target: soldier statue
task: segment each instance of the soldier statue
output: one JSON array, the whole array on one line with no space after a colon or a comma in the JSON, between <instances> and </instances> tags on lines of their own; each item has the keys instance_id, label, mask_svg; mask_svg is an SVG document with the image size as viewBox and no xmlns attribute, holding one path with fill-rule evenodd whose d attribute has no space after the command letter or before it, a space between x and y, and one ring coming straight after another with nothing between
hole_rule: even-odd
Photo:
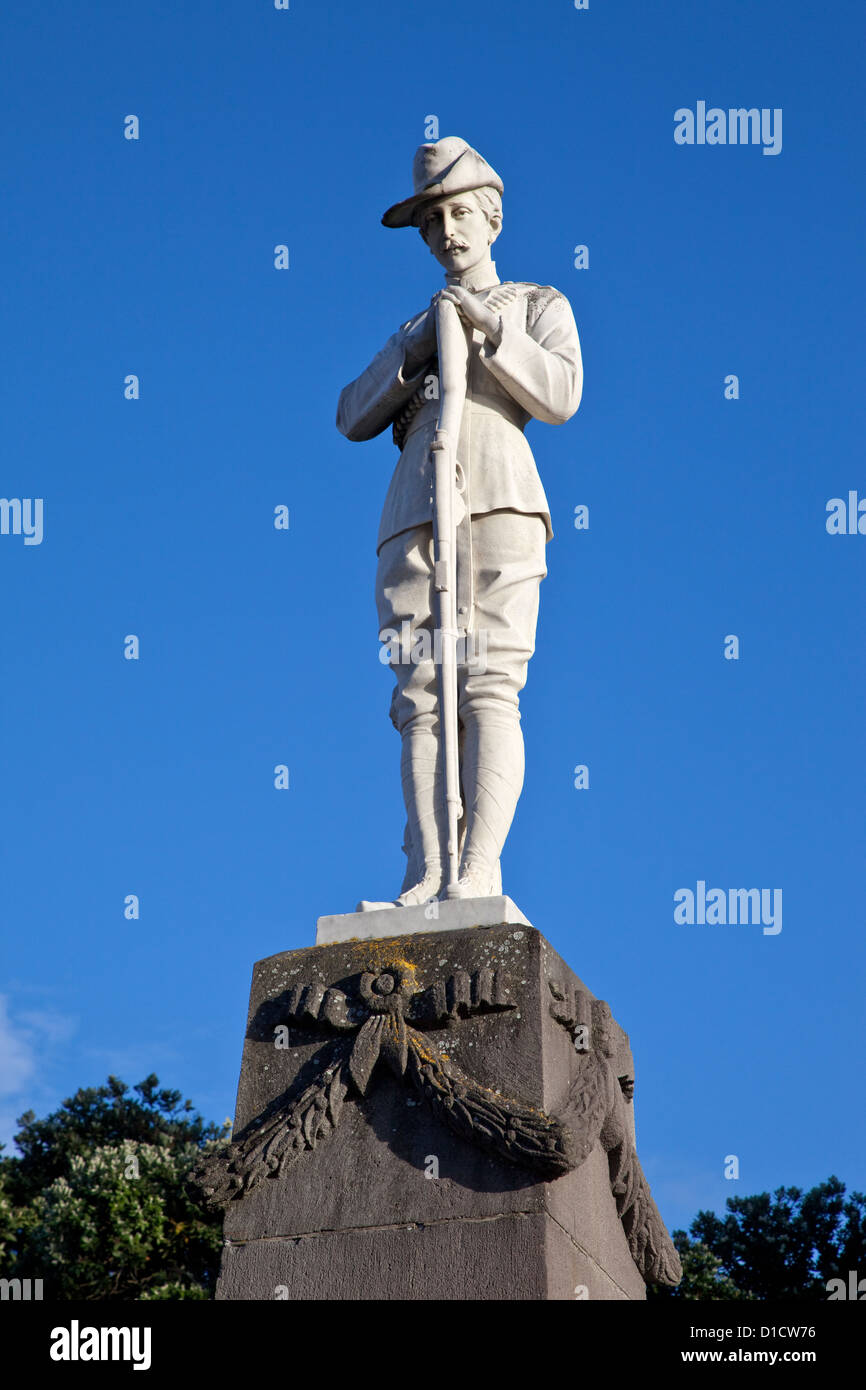
<instances>
[{"instance_id":1,"label":"soldier statue","mask_svg":"<svg viewBox=\"0 0 866 1390\"><path fill-rule=\"evenodd\" d=\"M546 576L545 549L552 535L549 507L524 430L530 418L561 425L577 411L582 391L582 363L577 329L567 298L551 286L499 280L490 250L502 228L502 181L488 162L462 139L450 137L419 147L413 165L414 194L388 209L381 220L387 228L415 226L445 272L445 285L426 308L403 324L358 378L341 392L337 417L338 430L352 441L369 441L390 425L400 455L387 492L378 536L377 603L380 635L401 633L388 658L396 681L390 714L402 740L401 773L407 820L404 848L408 861L401 892L392 903L362 902L358 909L413 906L446 897L475 898L501 893L500 856L523 784L524 758L519 703L535 641L540 582ZM468 346L465 399L456 450L462 502L455 547L457 629L465 642L456 671L460 779L459 876L446 895L446 826L443 756L436 659L435 631L432 445L439 417L436 307L444 300L455 306Z\"/></svg>"}]
</instances>

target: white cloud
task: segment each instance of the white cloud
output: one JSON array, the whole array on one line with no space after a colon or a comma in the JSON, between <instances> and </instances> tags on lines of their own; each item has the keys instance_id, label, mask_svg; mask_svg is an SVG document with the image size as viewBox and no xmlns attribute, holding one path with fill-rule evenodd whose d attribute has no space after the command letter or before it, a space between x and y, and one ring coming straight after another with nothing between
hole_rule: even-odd
<instances>
[{"instance_id":1,"label":"white cloud","mask_svg":"<svg viewBox=\"0 0 866 1390\"><path fill-rule=\"evenodd\" d=\"M57 1096L50 1079L57 1059L58 1046L68 1040L77 1027L77 1019L54 1010L31 1009L10 1011L10 995L0 994L0 1100L0 1142L7 1146L7 1156L14 1151L11 1141L18 1130L18 1115L31 1108L38 1113L46 1107L56 1105Z\"/></svg>"},{"instance_id":2,"label":"white cloud","mask_svg":"<svg viewBox=\"0 0 866 1390\"><path fill-rule=\"evenodd\" d=\"M15 1022L10 1018L8 996L0 994L0 1095L11 1096L20 1093L31 1080L36 1070L36 1056L32 1028Z\"/></svg>"},{"instance_id":3,"label":"white cloud","mask_svg":"<svg viewBox=\"0 0 866 1390\"><path fill-rule=\"evenodd\" d=\"M73 1017L46 1010L20 1011L19 1017L21 1022L25 1026L42 1041L53 1044L68 1041L75 1030L77 1021Z\"/></svg>"}]
</instances>

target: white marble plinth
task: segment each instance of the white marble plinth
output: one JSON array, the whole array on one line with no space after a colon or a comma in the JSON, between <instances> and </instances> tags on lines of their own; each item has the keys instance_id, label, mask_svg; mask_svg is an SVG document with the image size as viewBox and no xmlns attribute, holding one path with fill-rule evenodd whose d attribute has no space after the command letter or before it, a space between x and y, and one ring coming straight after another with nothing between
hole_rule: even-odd
<instances>
[{"instance_id":1,"label":"white marble plinth","mask_svg":"<svg viewBox=\"0 0 866 1390\"><path fill-rule=\"evenodd\" d=\"M317 919L316 945L326 945L353 940L368 940L428 932L460 930L475 927L496 927L510 925L531 925L509 896L500 895L448 901L437 901L412 907L405 907L323 916Z\"/></svg>"}]
</instances>

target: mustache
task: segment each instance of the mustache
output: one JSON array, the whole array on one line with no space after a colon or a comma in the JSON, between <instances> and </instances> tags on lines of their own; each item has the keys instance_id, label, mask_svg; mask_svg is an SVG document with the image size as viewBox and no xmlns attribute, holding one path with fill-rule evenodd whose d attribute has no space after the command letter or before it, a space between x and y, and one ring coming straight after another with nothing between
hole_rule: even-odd
<instances>
[{"instance_id":1,"label":"mustache","mask_svg":"<svg viewBox=\"0 0 866 1390\"><path fill-rule=\"evenodd\" d=\"M469 245L460 241L450 239L442 244L442 251L452 251L467 250Z\"/></svg>"}]
</instances>

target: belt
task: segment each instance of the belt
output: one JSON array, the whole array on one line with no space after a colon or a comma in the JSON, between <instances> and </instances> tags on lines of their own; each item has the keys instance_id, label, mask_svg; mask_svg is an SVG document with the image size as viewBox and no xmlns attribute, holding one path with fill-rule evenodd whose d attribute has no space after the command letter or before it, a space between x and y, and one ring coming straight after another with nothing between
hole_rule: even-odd
<instances>
[{"instance_id":1,"label":"belt","mask_svg":"<svg viewBox=\"0 0 866 1390\"><path fill-rule=\"evenodd\" d=\"M505 395L487 395L475 393L466 397L466 405L469 409L469 414L494 415L504 418L522 432L528 417L527 412ZM428 424L435 426L438 410L438 401L426 401L411 421L403 439L403 448L410 437L419 429Z\"/></svg>"}]
</instances>

